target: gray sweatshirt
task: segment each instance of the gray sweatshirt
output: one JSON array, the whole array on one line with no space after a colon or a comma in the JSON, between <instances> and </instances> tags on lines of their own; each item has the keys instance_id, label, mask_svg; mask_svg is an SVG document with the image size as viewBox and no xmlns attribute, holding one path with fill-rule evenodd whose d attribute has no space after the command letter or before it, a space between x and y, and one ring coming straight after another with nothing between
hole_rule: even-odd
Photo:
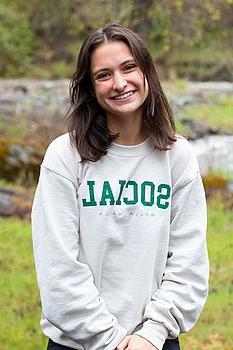
<instances>
[{"instance_id":1,"label":"gray sweatshirt","mask_svg":"<svg viewBox=\"0 0 233 350\"><path fill-rule=\"evenodd\" d=\"M179 138L170 151L159 151L154 149L149 138L139 145L127 146L112 144L107 154L96 162L81 162L77 150L71 146L68 133L59 137L50 144L42 164L39 182L35 195L32 212L32 223L34 255L42 306L41 326L45 335L49 336L53 341L75 349L90 350L114 350L127 334L137 334L147 339L160 350L167 338L174 338L192 328L199 317L207 296L208 272L208 262L206 244L206 203L201 179L196 159L189 143L184 138Z\"/></svg>"}]
</instances>

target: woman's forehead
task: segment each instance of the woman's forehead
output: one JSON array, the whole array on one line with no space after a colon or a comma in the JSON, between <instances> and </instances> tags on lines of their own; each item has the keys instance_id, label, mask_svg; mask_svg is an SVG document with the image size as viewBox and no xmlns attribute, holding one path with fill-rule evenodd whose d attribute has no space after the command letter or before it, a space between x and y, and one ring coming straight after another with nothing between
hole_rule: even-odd
<instances>
[{"instance_id":1,"label":"woman's forehead","mask_svg":"<svg viewBox=\"0 0 233 350\"><path fill-rule=\"evenodd\" d=\"M97 47L93 52L91 56L91 71L101 69L106 66L107 69L108 65L110 67L113 65L119 65L125 62L125 61L129 61L134 59L131 51L127 45L127 44L122 41L116 40L118 41L108 41L104 42Z\"/></svg>"}]
</instances>

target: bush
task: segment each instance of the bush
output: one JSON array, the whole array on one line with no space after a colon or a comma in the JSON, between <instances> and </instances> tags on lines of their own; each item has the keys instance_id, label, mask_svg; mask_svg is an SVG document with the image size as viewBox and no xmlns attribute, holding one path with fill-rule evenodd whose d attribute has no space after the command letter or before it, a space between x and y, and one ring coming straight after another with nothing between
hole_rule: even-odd
<instances>
[{"instance_id":1,"label":"bush","mask_svg":"<svg viewBox=\"0 0 233 350\"><path fill-rule=\"evenodd\" d=\"M228 184L228 180L224 177L213 173L209 173L203 177L203 183L206 190L206 191L211 190L227 190Z\"/></svg>"},{"instance_id":2,"label":"bush","mask_svg":"<svg viewBox=\"0 0 233 350\"><path fill-rule=\"evenodd\" d=\"M40 144L38 145L32 142L12 140L1 138L0 141L0 178L26 186L30 186L34 184L38 179L39 173L39 166L41 162L43 155L43 149Z\"/></svg>"},{"instance_id":3,"label":"bush","mask_svg":"<svg viewBox=\"0 0 233 350\"><path fill-rule=\"evenodd\" d=\"M29 21L24 13L19 13L12 5L1 3L0 6L0 38L1 36L0 45L0 75L4 77L13 76L21 76L26 73L29 69L31 64L34 46L34 35L31 28Z\"/></svg>"}]
</instances>

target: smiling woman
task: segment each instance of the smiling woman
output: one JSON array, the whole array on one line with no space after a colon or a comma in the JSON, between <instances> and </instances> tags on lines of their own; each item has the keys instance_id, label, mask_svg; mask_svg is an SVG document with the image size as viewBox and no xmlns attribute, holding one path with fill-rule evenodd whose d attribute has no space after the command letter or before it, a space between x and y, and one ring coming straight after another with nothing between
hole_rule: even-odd
<instances>
[{"instance_id":1,"label":"smiling woman","mask_svg":"<svg viewBox=\"0 0 233 350\"><path fill-rule=\"evenodd\" d=\"M171 109L164 94L151 56L141 38L129 29L117 24L109 24L90 34L85 41L80 51L77 64L77 68L71 83L70 91L71 97L71 104L68 116L68 128L72 142L79 151L82 160L98 160L106 153L113 140L119 144L134 145L146 139L149 135L155 147L160 150L165 150L176 141L174 120Z\"/></svg>"},{"instance_id":2,"label":"smiling woman","mask_svg":"<svg viewBox=\"0 0 233 350\"><path fill-rule=\"evenodd\" d=\"M118 119L122 117L127 117L127 123L137 123L138 131L142 130L143 112L143 105L148 95L148 84L142 72L135 62L129 48L124 42L118 41L107 41L96 48L92 55L91 62L91 70L93 77L93 84L96 98L102 108L106 111L107 121L111 127L115 125L115 129L117 129ZM116 142L120 143L129 141L129 139L121 140L123 136L121 132Z\"/></svg>"},{"instance_id":3,"label":"smiling woman","mask_svg":"<svg viewBox=\"0 0 233 350\"><path fill-rule=\"evenodd\" d=\"M179 350L178 335L187 331L196 323L207 297L208 265L205 234L206 230L206 213L204 192L196 159L189 143L176 134L171 110L162 89L151 57L142 40L132 31L118 24L109 24L88 35L80 51L76 70L70 88L71 104L68 116L68 133L57 138L49 146L42 164L39 183L35 195L32 212L33 241L35 260L42 305L42 315L41 324L44 334L49 337L48 349L61 350Z\"/></svg>"}]
</instances>

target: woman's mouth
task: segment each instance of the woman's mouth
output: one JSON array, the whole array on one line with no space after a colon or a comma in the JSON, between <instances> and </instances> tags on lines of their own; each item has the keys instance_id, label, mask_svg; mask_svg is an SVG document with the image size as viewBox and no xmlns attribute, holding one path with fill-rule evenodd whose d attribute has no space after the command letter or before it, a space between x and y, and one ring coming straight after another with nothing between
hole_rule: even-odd
<instances>
[{"instance_id":1,"label":"woman's mouth","mask_svg":"<svg viewBox=\"0 0 233 350\"><path fill-rule=\"evenodd\" d=\"M112 97L111 98L111 99L116 100L123 100L133 95L135 91L134 89L134 91L130 91L120 94L116 95Z\"/></svg>"}]
</instances>

